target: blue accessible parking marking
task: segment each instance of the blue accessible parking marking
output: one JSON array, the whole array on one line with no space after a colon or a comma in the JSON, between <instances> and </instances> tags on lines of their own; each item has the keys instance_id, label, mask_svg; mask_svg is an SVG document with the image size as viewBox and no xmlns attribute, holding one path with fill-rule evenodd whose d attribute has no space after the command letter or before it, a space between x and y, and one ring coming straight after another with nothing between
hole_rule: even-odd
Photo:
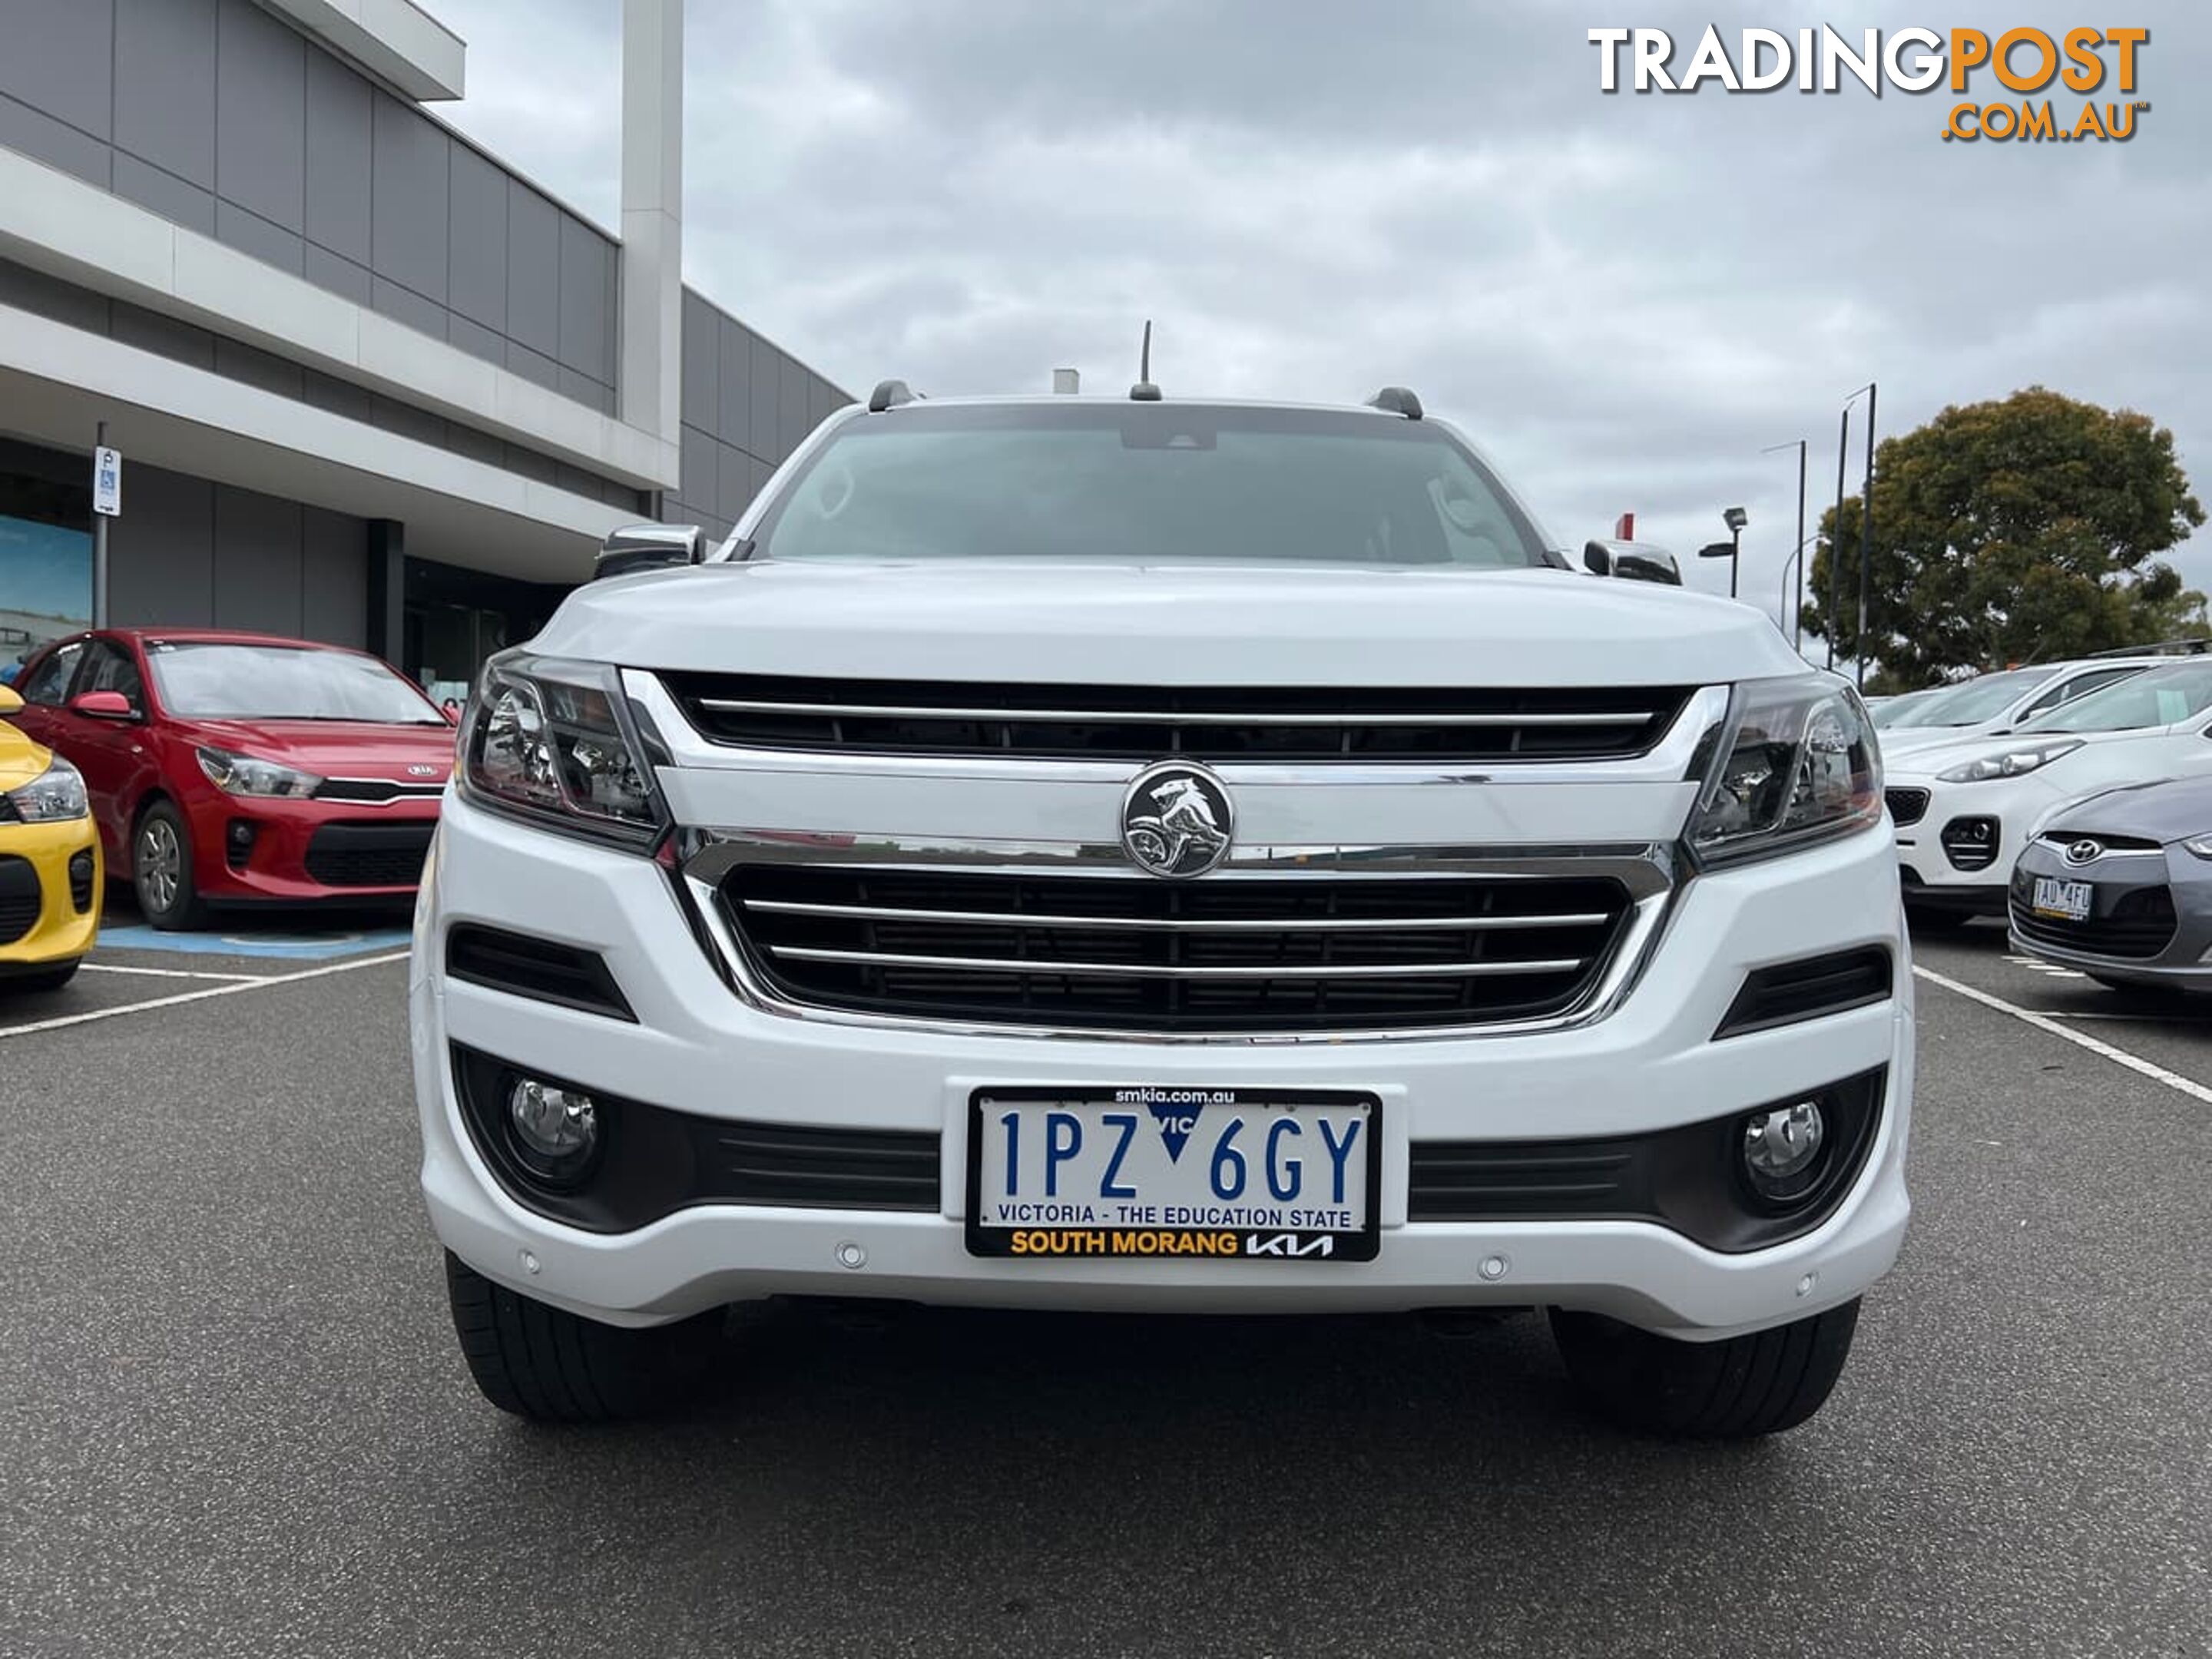
<instances>
[{"instance_id":1,"label":"blue accessible parking marking","mask_svg":"<svg viewBox=\"0 0 2212 1659\"><path fill-rule=\"evenodd\" d=\"M99 947L107 949L307 960L323 960L404 947L410 941L410 930L402 927L342 930L177 933L159 931L143 924L102 928L98 939Z\"/></svg>"}]
</instances>

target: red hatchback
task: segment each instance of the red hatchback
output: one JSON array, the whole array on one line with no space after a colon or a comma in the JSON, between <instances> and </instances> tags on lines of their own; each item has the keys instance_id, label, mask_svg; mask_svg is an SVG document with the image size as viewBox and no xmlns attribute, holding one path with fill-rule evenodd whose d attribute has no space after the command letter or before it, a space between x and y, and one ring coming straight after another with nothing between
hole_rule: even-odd
<instances>
[{"instance_id":1,"label":"red hatchback","mask_svg":"<svg viewBox=\"0 0 2212 1659\"><path fill-rule=\"evenodd\" d=\"M110 871L131 876L143 914L157 928L200 926L211 906L405 900L414 895L454 757L452 721L418 689L379 659L362 652L275 637L214 630L125 629L94 631L58 641L26 664L15 685L26 703L14 723L73 763L85 777Z\"/></svg>"}]
</instances>

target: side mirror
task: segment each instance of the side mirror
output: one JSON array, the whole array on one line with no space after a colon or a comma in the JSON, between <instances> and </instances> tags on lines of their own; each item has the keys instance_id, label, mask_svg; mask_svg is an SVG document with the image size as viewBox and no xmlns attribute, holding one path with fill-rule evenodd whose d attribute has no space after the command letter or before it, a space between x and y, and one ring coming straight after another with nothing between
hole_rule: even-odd
<instances>
[{"instance_id":1,"label":"side mirror","mask_svg":"<svg viewBox=\"0 0 2212 1659\"><path fill-rule=\"evenodd\" d=\"M21 697L10 686L0 683L0 718L20 712L24 706Z\"/></svg>"},{"instance_id":2,"label":"side mirror","mask_svg":"<svg viewBox=\"0 0 2212 1659\"><path fill-rule=\"evenodd\" d=\"M457 726L460 723L462 710L459 702L452 698L447 698L441 706L441 712L449 725Z\"/></svg>"},{"instance_id":3,"label":"side mirror","mask_svg":"<svg viewBox=\"0 0 2212 1659\"><path fill-rule=\"evenodd\" d=\"M1680 586L1682 583L1679 567L1673 555L1654 545L1638 542L1594 539L1585 544L1584 562L1587 568L1597 574Z\"/></svg>"},{"instance_id":4,"label":"side mirror","mask_svg":"<svg viewBox=\"0 0 2212 1659\"><path fill-rule=\"evenodd\" d=\"M702 562L706 550L706 535L702 526L645 524L618 528L607 536L597 557L592 579L596 580L657 567L693 565Z\"/></svg>"},{"instance_id":5,"label":"side mirror","mask_svg":"<svg viewBox=\"0 0 2212 1659\"><path fill-rule=\"evenodd\" d=\"M127 721L140 719L139 712L122 692L112 690L96 690L82 694L70 701L67 707L75 714L91 718Z\"/></svg>"}]
</instances>

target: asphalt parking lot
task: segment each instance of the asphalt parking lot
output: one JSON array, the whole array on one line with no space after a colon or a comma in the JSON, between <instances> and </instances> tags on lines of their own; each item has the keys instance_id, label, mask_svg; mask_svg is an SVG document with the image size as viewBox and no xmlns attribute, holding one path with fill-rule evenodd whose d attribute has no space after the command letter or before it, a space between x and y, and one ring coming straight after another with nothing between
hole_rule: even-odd
<instances>
[{"instance_id":1,"label":"asphalt parking lot","mask_svg":"<svg viewBox=\"0 0 2212 1659\"><path fill-rule=\"evenodd\" d=\"M2185 1655L2212 1649L2212 1275L2204 1266L2212 1151L2212 1012L2138 1002L2008 958L1996 929L1924 945L1914 1228L1899 1268L1869 1298L1852 1366L1825 1413L1778 1441L1721 1450L1627 1439L1577 1416L1540 1322L1524 1317L1450 1340L1405 1319L1286 1323L915 1315L881 1327L808 1314L738 1322L714 1400L672 1423L553 1433L501 1419L474 1395L447 1329L438 1261L416 1197L400 959L384 921L270 945L251 934L190 952L153 947L123 925L68 992L0 1008L0 1654L1458 1654Z\"/></svg>"}]
</instances>

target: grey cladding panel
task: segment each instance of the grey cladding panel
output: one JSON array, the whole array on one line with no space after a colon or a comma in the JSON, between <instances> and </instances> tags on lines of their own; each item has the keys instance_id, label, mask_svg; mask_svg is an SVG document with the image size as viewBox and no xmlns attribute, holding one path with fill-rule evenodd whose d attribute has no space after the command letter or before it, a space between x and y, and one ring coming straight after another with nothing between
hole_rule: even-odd
<instances>
[{"instance_id":1,"label":"grey cladding panel","mask_svg":"<svg viewBox=\"0 0 2212 1659\"><path fill-rule=\"evenodd\" d=\"M457 349L497 365L504 365L507 343L501 336L468 320L465 317L456 313L448 315L447 320L447 341Z\"/></svg>"},{"instance_id":2,"label":"grey cladding panel","mask_svg":"<svg viewBox=\"0 0 2212 1659\"><path fill-rule=\"evenodd\" d=\"M390 96L378 93L373 105L372 270L442 305L447 295L450 137L426 118Z\"/></svg>"},{"instance_id":3,"label":"grey cladding panel","mask_svg":"<svg viewBox=\"0 0 2212 1659\"><path fill-rule=\"evenodd\" d=\"M125 514L113 522L111 532L111 611L118 625L210 626L214 622L212 484L140 464L129 468Z\"/></svg>"},{"instance_id":4,"label":"grey cladding panel","mask_svg":"<svg viewBox=\"0 0 2212 1659\"><path fill-rule=\"evenodd\" d=\"M83 330L105 334L109 331L111 305L107 297L30 268L0 259L0 304L23 309Z\"/></svg>"},{"instance_id":5,"label":"grey cladding panel","mask_svg":"<svg viewBox=\"0 0 2212 1659\"><path fill-rule=\"evenodd\" d=\"M363 520L310 507L304 514L301 565L304 587L301 632L306 638L356 647L364 646L367 609L367 529Z\"/></svg>"},{"instance_id":6,"label":"grey cladding panel","mask_svg":"<svg viewBox=\"0 0 2212 1659\"><path fill-rule=\"evenodd\" d=\"M452 152L448 306L477 324L492 330L503 330L507 324L508 273L508 179L505 173L467 146L456 144Z\"/></svg>"},{"instance_id":7,"label":"grey cladding panel","mask_svg":"<svg viewBox=\"0 0 2212 1659\"><path fill-rule=\"evenodd\" d=\"M679 497L696 512L707 513L714 511L719 501L719 473L718 447L714 440L699 428L685 426L681 432Z\"/></svg>"},{"instance_id":8,"label":"grey cladding panel","mask_svg":"<svg viewBox=\"0 0 2212 1659\"><path fill-rule=\"evenodd\" d=\"M772 462L782 459L776 447L781 353L756 335L750 338L749 416L747 448L757 457Z\"/></svg>"},{"instance_id":9,"label":"grey cladding panel","mask_svg":"<svg viewBox=\"0 0 2212 1659\"><path fill-rule=\"evenodd\" d=\"M732 319L722 319L720 325L719 361L719 406L710 427L721 440L742 448L753 449L751 398L755 380L754 338L749 331Z\"/></svg>"},{"instance_id":10,"label":"grey cladding panel","mask_svg":"<svg viewBox=\"0 0 2212 1659\"><path fill-rule=\"evenodd\" d=\"M97 138L108 137L112 106L113 0L10 0L6 23L0 26L0 94L6 94Z\"/></svg>"},{"instance_id":11,"label":"grey cladding panel","mask_svg":"<svg viewBox=\"0 0 2212 1659\"><path fill-rule=\"evenodd\" d=\"M371 393L356 384L312 369L303 371L303 402L353 420L366 421L369 416Z\"/></svg>"},{"instance_id":12,"label":"grey cladding panel","mask_svg":"<svg viewBox=\"0 0 2212 1659\"><path fill-rule=\"evenodd\" d=\"M441 417L398 400L374 393L370 394L368 422L385 430L438 448L446 447L447 422Z\"/></svg>"},{"instance_id":13,"label":"grey cladding panel","mask_svg":"<svg viewBox=\"0 0 2212 1659\"><path fill-rule=\"evenodd\" d=\"M310 242L304 246L304 275L307 280L340 295L364 307L371 303L373 287L372 276L366 268Z\"/></svg>"},{"instance_id":14,"label":"grey cladding panel","mask_svg":"<svg viewBox=\"0 0 2212 1659\"><path fill-rule=\"evenodd\" d=\"M802 441L811 429L809 416L810 382L815 378L797 361L787 356L781 358L779 431L780 445L775 458L779 461L789 455Z\"/></svg>"},{"instance_id":15,"label":"grey cladding panel","mask_svg":"<svg viewBox=\"0 0 2212 1659\"><path fill-rule=\"evenodd\" d=\"M222 0L217 71L216 192L223 198L295 234L304 230L306 117L305 97L307 44L300 36L248 0Z\"/></svg>"},{"instance_id":16,"label":"grey cladding panel","mask_svg":"<svg viewBox=\"0 0 2212 1659\"><path fill-rule=\"evenodd\" d=\"M599 382L562 365L559 369L556 389L562 395L595 410L600 408L601 398L606 388Z\"/></svg>"},{"instance_id":17,"label":"grey cladding panel","mask_svg":"<svg viewBox=\"0 0 2212 1659\"><path fill-rule=\"evenodd\" d=\"M112 335L118 342L201 368L213 370L215 335L196 326L120 300L112 303Z\"/></svg>"},{"instance_id":18,"label":"grey cladding panel","mask_svg":"<svg viewBox=\"0 0 2212 1659\"><path fill-rule=\"evenodd\" d=\"M687 289L682 300L682 422L705 428L713 428L719 422L719 372L721 319L714 308Z\"/></svg>"},{"instance_id":19,"label":"grey cladding panel","mask_svg":"<svg viewBox=\"0 0 2212 1659\"><path fill-rule=\"evenodd\" d=\"M298 236L220 197L216 203L216 232L218 240L297 276L303 275L303 243Z\"/></svg>"},{"instance_id":20,"label":"grey cladding panel","mask_svg":"<svg viewBox=\"0 0 2212 1659\"><path fill-rule=\"evenodd\" d=\"M118 147L210 191L215 186L217 30L217 0L115 0L113 141Z\"/></svg>"},{"instance_id":21,"label":"grey cladding panel","mask_svg":"<svg viewBox=\"0 0 2212 1659\"><path fill-rule=\"evenodd\" d=\"M560 341L559 279L562 214L550 201L519 181L510 179L508 187L507 315L505 331L510 337L547 358L557 356Z\"/></svg>"},{"instance_id":22,"label":"grey cladding panel","mask_svg":"<svg viewBox=\"0 0 2212 1659\"><path fill-rule=\"evenodd\" d=\"M216 231L215 199L212 194L120 150L113 157L113 189L117 195L143 206L179 225L212 237Z\"/></svg>"},{"instance_id":23,"label":"grey cladding panel","mask_svg":"<svg viewBox=\"0 0 2212 1659\"><path fill-rule=\"evenodd\" d=\"M370 258L372 155L372 90L366 82L319 50L307 53L305 222L310 240L362 265Z\"/></svg>"},{"instance_id":24,"label":"grey cladding panel","mask_svg":"<svg viewBox=\"0 0 2212 1659\"><path fill-rule=\"evenodd\" d=\"M426 300L416 293L380 276L374 278L371 298L372 308L442 342L447 337L447 313L443 307Z\"/></svg>"},{"instance_id":25,"label":"grey cladding panel","mask_svg":"<svg viewBox=\"0 0 2212 1659\"><path fill-rule=\"evenodd\" d=\"M726 445L718 447L719 469L718 517L732 522L744 511L753 493L752 467L757 463L744 451Z\"/></svg>"},{"instance_id":26,"label":"grey cladding panel","mask_svg":"<svg viewBox=\"0 0 2212 1659\"><path fill-rule=\"evenodd\" d=\"M567 367L603 384L612 380L612 346L606 331L609 298L614 283L613 250L605 240L580 221L563 213L559 229L559 348L556 357Z\"/></svg>"},{"instance_id":27,"label":"grey cladding panel","mask_svg":"<svg viewBox=\"0 0 2212 1659\"><path fill-rule=\"evenodd\" d=\"M4 94L0 94L0 143L107 190L112 183L109 146Z\"/></svg>"},{"instance_id":28,"label":"grey cladding panel","mask_svg":"<svg viewBox=\"0 0 2212 1659\"><path fill-rule=\"evenodd\" d=\"M303 622L302 507L297 503L219 483L215 489L214 609L216 626L296 636Z\"/></svg>"},{"instance_id":29,"label":"grey cladding panel","mask_svg":"<svg viewBox=\"0 0 2212 1659\"><path fill-rule=\"evenodd\" d=\"M304 370L300 365L259 349L219 336L215 338L215 370L222 376L296 400L302 399Z\"/></svg>"},{"instance_id":30,"label":"grey cladding panel","mask_svg":"<svg viewBox=\"0 0 2212 1659\"><path fill-rule=\"evenodd\" d=\"M511 371L550 391L558 392L561 386L560 368L552 359L538 355L509 339L506 349L507 366Z\"/></svg>"}]
</instances>

